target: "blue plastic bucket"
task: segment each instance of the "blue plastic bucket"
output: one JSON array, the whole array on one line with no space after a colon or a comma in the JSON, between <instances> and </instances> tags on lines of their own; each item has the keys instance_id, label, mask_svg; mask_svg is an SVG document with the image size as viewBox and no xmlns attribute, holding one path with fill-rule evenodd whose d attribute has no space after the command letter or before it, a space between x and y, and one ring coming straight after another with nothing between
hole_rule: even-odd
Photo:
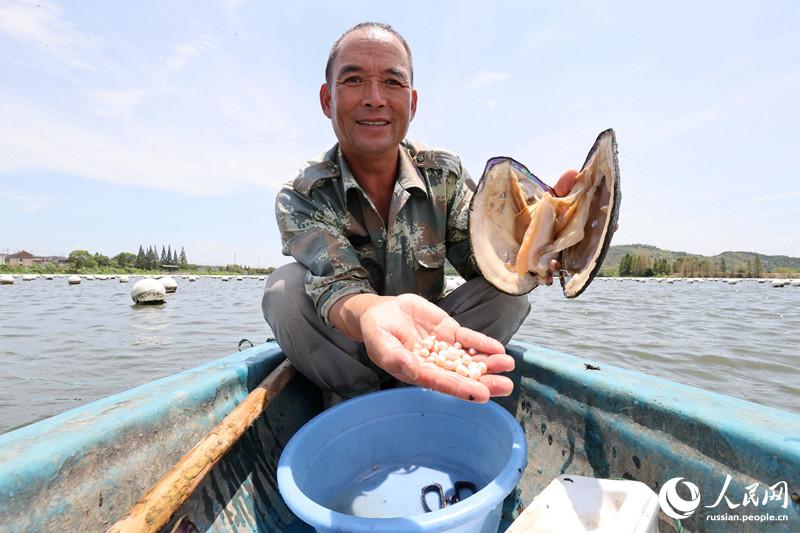
<instances>
[{"instance_id":1,"label":"blue plastic bucket","mask_svg":"<svg viewBox=\"0 0 800 533\"><path fill-rule=\"evenodd\" d=\"M414 388L402 388L368 394L343 403L315 417L293 436L281 455L277 474L279 489L287 505L297 516L320 532L399 532L414 531L437 532L497 532L503 499L515 488L527 463L527 448L524 433L514 417L495 403L475 404L429 390ZM479 491L439 511L436 497L426 499L433 511L426 514L422 506L422 487L438 483L447 497L451 497L456 481L473 482Z\"/></svg>"}]
</instances>

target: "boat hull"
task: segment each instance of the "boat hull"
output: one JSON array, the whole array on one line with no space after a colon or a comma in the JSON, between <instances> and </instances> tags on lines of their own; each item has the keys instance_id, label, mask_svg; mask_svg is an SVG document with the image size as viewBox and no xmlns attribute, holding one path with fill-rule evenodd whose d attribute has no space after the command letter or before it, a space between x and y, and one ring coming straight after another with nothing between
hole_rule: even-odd
<instances>
[{"instance_id":1,"label":"boat hull","mask_svg":"<svg viewBox=\"0 0 800 533\"><path fill-rule=\"evenodd\" d=\"M508 526L522 503L526 504L554 478L563 473L640 480L657 492L669 480L678 476L699 486L702 505L682 523L686 531L729 531L730 524L709 520L708 516L723 512L741 516L764 512L765 507L741 506L747 487L757 482L760 495L767 486L786 480L789 495L800 490L800 416L527 344L511 343L509 351L517 361L514 396L497 401L513 413L523 427L528 443L528 466L514 496L506 501L502 529ZM188 371L153 382L0 436L0 523L5 531L103 531L130 509L151 485L247 395L285 357L275 343L267 343ZM166 531L180 518L191 522L200 531L310 531L285 505L276 488L276 469L280 453L292 434L322 409L321 392L301 376L296 377L179 509ZM785 509L770 501L769 513L788 515L787 521L768 524L772 532L800 530L800 505L789 500ZM730 474L726 495L739 507L729 510L725 501L710 509ZM735 531L761 531L766 524L742 521ZM661 512L661 532L674 531L674 520Z\"/></svg>"}]
</instances>

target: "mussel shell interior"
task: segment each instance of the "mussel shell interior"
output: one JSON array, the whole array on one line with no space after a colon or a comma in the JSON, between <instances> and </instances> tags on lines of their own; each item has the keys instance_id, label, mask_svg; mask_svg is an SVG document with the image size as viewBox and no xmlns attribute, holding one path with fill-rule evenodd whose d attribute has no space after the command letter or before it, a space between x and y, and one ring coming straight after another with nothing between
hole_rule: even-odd
<instances>
[{"instance_id":1,"label":"mussel shell interior","mask_svg":"<svg viewBox=\"0 0 800 533\"><path fill-rule=\"evenodd\" d=\"M599 135L588 155L582 169L587 168L595 157L599 160L594 163L594 171L602 174L600 185L590 204L590 213L584 228L584 238L577 244L562 251L560 279L564 295L568 298L575 298L584 291L599 272L617 226L621 196L616 138L613 129L607 129Z\"/></svg>"},{"instance_id":2,"label":"mussel shell interior","mask_svg":"<svg viewBox=\"0 0 800 533\"><path fill-rule=\"evenodd\" d=\"M486 280L502 292L515 295L526 294L538 285L537 277L532 274L519 275L506 267L515 260L520 247L519 243L515 241L512 228L514 216L516 212L510 197L510 180L516 180L529 204L552 190L522 164L510 157L495 157L488 161L470 205L469 228L472 250L478 269Z\"/></svg>"}]
</instances>

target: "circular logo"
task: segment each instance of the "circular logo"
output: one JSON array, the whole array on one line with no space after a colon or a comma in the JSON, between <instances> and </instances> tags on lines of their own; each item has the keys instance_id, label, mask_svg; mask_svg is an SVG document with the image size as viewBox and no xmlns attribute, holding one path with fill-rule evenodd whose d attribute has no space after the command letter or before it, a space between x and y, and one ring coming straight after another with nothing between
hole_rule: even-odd
<instances>
[{"instance_id":1,"label":"circular logo","mask_svg":"<svg viewBox=\"0 0 800 533\"><path fill-rule=\"evenodd\" d=\"M700 499L699 488L694 484L688 481L682 481L685 478L677 477L669 480L663 485L659 493L659 500L660 506L664 513L670 517L677 520L683 519L689 517L696 510L700 503ZM683 485L688 488L690 495L690 499L686 500L680 497L677 492L677 485L681 480Z\"/></svg>"}]
</instances>

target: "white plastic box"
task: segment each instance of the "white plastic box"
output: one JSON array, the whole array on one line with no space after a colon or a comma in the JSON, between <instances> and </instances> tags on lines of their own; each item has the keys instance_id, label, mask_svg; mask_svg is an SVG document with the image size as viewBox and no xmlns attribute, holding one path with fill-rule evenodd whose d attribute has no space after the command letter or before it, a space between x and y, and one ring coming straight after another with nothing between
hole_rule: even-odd
<instances>
[{"instance_id":1,"label":"white plastic box","mask_svg":"<svg viewBox=\"0 0 800 533\"><path fill-rule=\"evenodd\" d=\"M572 475L561 475L550 483L531 503L505 533L658 533L659 508L658 497L646 484L635 481L599 479Z\"/></svg>"}]
</instances>

